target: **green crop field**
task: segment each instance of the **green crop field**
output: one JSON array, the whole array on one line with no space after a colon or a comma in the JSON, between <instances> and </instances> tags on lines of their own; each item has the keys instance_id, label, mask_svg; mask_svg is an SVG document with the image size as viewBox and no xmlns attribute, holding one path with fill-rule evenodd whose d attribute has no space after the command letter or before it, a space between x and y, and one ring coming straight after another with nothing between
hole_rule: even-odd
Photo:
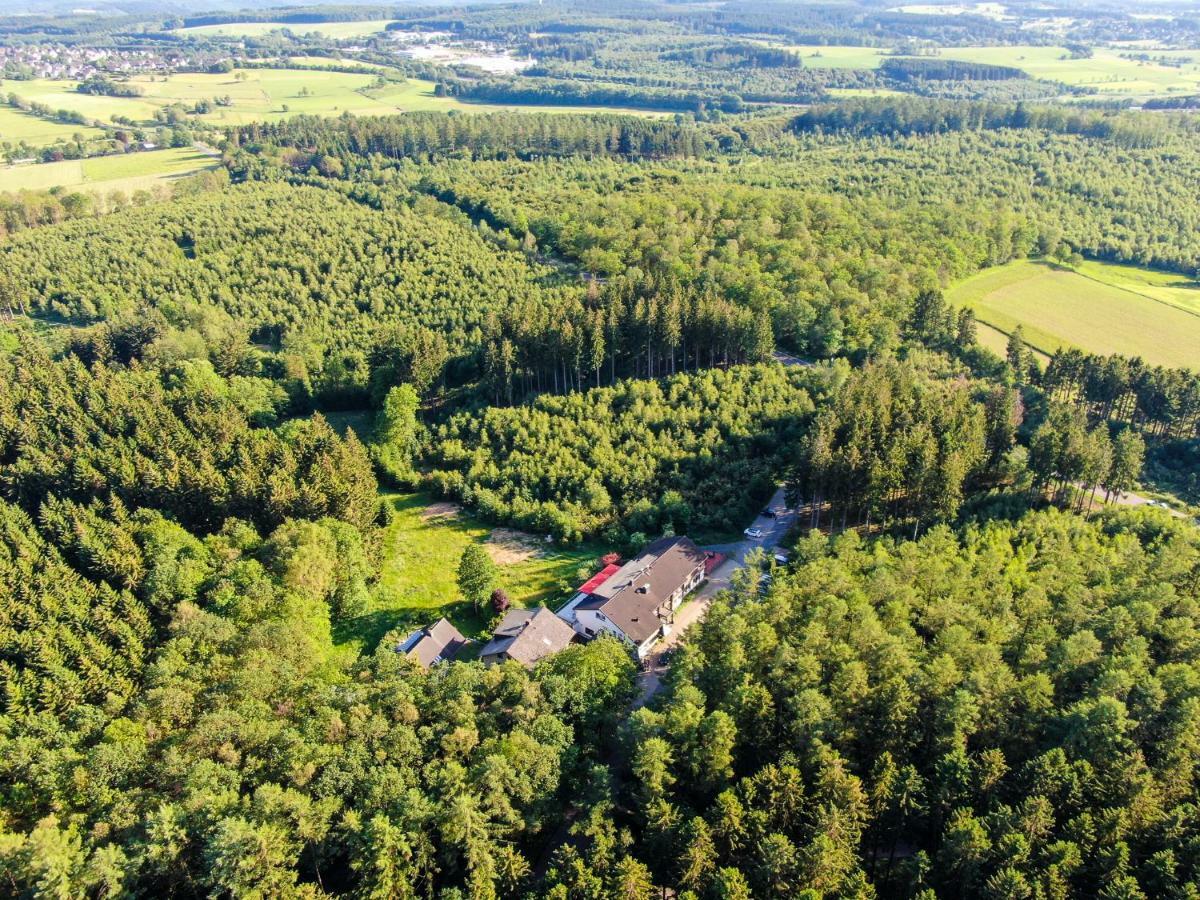
<instances>
[{"instance_id":1,"label":"green crop field","mask_svg":"<svg viewBox=\"0 0 1200 900\"><path fill-rule=\"evenodd\" d=\"M903 92L891 89L881 88L827 88L826 92L832 96L841 98L850 97L895 97L902 96Z\"/></svg>"},{"instance_id":2,"label":"green crop field","mask_svg":"<svg viewBox=\"0 0 1200 900\"><path fill-rule=\"evenodd\" d=\"M1055 81L1074 86L1089 87L1103 93L1114 93L1141 97L1200 91L1200 51L1144 51L1153 56L1163 56L1179 61L1181 65L1166 65L1152 60L1140 61L1123 57L1118 49L1096 48L1089 59L1072 59L1065 48L1055 46L1016 45L943 48L938 54L943 58L1015 67L1035 78ZM885 48L850 46L790 45L779 45L800 54L807 68L877 69L892 54Z\"/></svg>"},{"instance_id":3,"label":"green crop field","mask_svg":"<svg viewBox=\"0 0 1200 900\"><path fill-rule=\"evenodd\" d=\"M148 190L154 187L217 165L219 159L191 148L181 148L59 162L0 167L0 191L42 190L54 187L72 188L105 193L119 191L129 194L139 190Z\"/></svg>"},{"instance_id":4,"label":"green crop field","mask_svg":"<svg viewBox=\"0 0 1200 900\"><path fill-rule=\"evenodd\" d=\"M70 125L60 123L26 113L4 105L0 110L0 145L26 143L32 146L47 146L63 140L72 140L76 134L81 134L90 139L103 137L103 132L90 126Z\"/></svg>"},{"instance_id":5,"label":"green crop field","mask_svg":"<svg viewBox=\"0 0 1200 900\"><path fill-rule=\"evenodd\" d=\"M824 68L833 69L868 69L877 68L886 57L887 49L854 46L796 45L784 45L786 49L799 54L805 67L816 69Z\"/></svg>"},{"instance_id":6,"label":"green crop field","mask_svg":"<svg viewBox=\"0 0 1200 900\"><path fill-rule=\"evenodd\" d=\"M1195 91L1200 89L1200 65L1192 61L1178 67L1152 62L1142 62L1122 57L1116 49L1095 48L1092 58L1072 60L1066 50L1060 47L1026 46L949 48L940 52L943 57L1019 68L1036 78L1058 81L1075 86L1091 87L1102 93L1117 93L1143 96ZM1187 59L1194 60L1194 54L1188 54Z\"/></svg>"},{"instance_id":7,"label":"green crop field","mask_svg":"<svg viewBox=\"0 0 1200 900\"><path fill-rule=\"evenodd\" d=\"M242 70L234 73L176 73L169 76L140 76L129 80L144 91L139 98L118 98L77 93L74 81L23 81L17 93L23 98L74 111L102 121L110 121L113 115L122 115L144 124L153 124L154 111L178 102L191 107L198 101L229 97L229 106L215 106L201 119L217 126L279 120L298 114L337 116L345 112L358 115L385 115L399 112L454 109L479 112L518 108L567 114L593 111L622 112L653 116L663 114L652 111L576 106L524 106L466 103L452 98L435 96L433 82L413 79L403 82L391 82L379 89L374 88L375 76L332 71L275 68Z\"/></svg>"},{"instance_id":8,"label":"green crop field","mask_svg":"<svg viewBox=\"0 0 1200 900\"><path fill-rule=\"evenodd\" d=\"M1076 269L1081 275L1101 281L1190 312L1200 315L1200 283L1189 277L1176 273L1131 266L1086 261Z\"/></svg>"},{"instance_id":9,"label":"green crop field","mask_svg":"<svg viewBox=\"0 0 1200 900\"><path fill-rule=\"evenodd\" d=\"M340 644L370 651L387 631L400 626L415 627L446 615L467 637L481 636L493 614L489 609L477 614L469 603L461 600L456 583L456 569L462 553L469 542L483 542L498 563L499 583L517 606L529 606L543 602L555 608L578 583L578 569L590 566L605 550L592 545L567 550L546 545L529 536L491 527L448 504L437 504L424 494L397 494L386 497L397 513L383 535L384 560L368 611L340 627L336 636Z\"/></svg>"},{"instance_id":10,"label":"green crop field","mask_svg":"<svg viewBox=\"0 0 1200 900\"><path fill-rule=\"evenodd\" d=\"M275 30L286 29L297 35L317 34L323 37L336 40L350 39L383 32L390 19L317 23L245 22L199 26L177 29L174 33L186 36L223 36L241 38L261 37Z\"/></svg>"},{"instance_id":11,"label":"green crop field","mask_svg":"<svg viewBox=\"0 0 1200 900\"><path fill-rule=\"evenodd\" d=\"M1020 261L983 271L951 288L947 297L953 304L972 307L980 321L1008 335L1020 324L1028 344L1047 354L1061 347L1072 346L1091 352L1140 356L1149 363L1175 367L1196 367L1200 340L1200 315L1190 311L1200 289L1184 278L1123 266L1086 263L1079 272L1042 262ZM989 347L997 341L984 341Z\"/></svg>"}]
</instances>

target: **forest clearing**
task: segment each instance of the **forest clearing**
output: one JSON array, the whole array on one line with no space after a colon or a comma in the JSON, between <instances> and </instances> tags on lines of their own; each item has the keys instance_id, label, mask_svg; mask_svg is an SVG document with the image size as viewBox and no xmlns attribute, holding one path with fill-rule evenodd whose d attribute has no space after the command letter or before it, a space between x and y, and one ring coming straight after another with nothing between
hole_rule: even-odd
<instances>
[{"instance_id":1,"label":"forest clearing","mask_svg":"<svg viewBox=\"0 0 1200 900\"><path fill-rule=\"evenodd\" d=\"M1200 344L1200 316L1186 308L1200 293L1183 277L1151 272L1140 277L1146 285L1140 288L1129 273L1150 270L1088 262L1080 272L1040 261L1023 260L984 270L950 288L947 297L952 304L972 308L980 322L1008 335L1019 325L1028 344L1045 355L1068 346L1095 353L1115 353L1141 357L1151 364L1184 367L1196 365L1196 349Z\"/></svg>"},{"instance_id":2,"label":"forest clearing","mask_svg":"<svg viewBox=\"0 0 1200 900\"><path fill-rule=\"evenodd\" d=\"M482 542L499 569L499 585L507 592L514 606L551 605L579 583L579 568L588 566L606 551L592 544L565 549L541 542L534 536L510 529L496 528L459 509L455 504L435 501L426 494L385 494L396 515L382 535L383 557L379 580L372 592L370 607L364 614L343 624L335 636L339 643L371 650L385 632L403 625L420 625L446 615L469 638L480 635L494 615L490 608L477 612L462 599L453 575L463 551L470 542Z\"/></svg>"}]
</instances>

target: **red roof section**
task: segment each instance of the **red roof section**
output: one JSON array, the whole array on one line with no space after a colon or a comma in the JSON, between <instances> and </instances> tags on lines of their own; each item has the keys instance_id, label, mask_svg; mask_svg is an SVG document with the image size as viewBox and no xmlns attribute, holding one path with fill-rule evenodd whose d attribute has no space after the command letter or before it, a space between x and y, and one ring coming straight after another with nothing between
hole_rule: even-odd
<instances>
[{"instance_id":1,"label":"red roof section","mask_svg":"<svg viewBox=\"0 0 1200 900\"><path fill-rule=\"evenodd\" d=\"M705 575L708 576L727 559L726 554L712 551L706 551L705 570Z\"/></svg>"},{"instance_id":2,"label":"red roof section","mask_svg":"<svg viewBox=\"0 0 1200 900\"><path fill-rule=\"evenodd\" d=\"M605 582L621 568L614 564L609 564L585 583L579 587L578 592L583 593L590 593L596 589Z\"/></svg>"}]
</instances>

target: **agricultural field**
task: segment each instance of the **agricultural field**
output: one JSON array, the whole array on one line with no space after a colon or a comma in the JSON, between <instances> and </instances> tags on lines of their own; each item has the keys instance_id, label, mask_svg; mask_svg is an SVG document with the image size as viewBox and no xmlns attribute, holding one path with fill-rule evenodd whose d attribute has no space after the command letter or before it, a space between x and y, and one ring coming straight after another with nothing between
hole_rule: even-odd
<instances>
[{"instance_id":1,"label":"agricultural field","mask_svg":"<svg viewBox=\"0 0 1200 900\"><path fill-rule=\"evenodd\" d=\"M78 133L90 139L100 138L105 135L101 130L88 126L64 124L29 114L14 108L3 106L0 110L0 145L26 143L32 146L48 146L60 141L72 140Z\"/></svg>"},{"instance_id":2,"label":"agricultural field","mask_svg":"<svg viewBox=\"0 0 1200 900\"><path fill-rule=\"evenodd\" d=\"M805 67L816 69L871 69L879 67L888 54L887 48L879 48L855 46L823 45L785 45L784 48L800 55Z\"/></svg>"},{"instance_id":3,"label":"agricultural field","mask_svg":"<svg viewBox=\"0 0 1200 900\"><path fill-rule=\"evenodd\" d=\"M58 108L80 112L89 117L108 122L115 115L125 116L144 124L154 124L154 111L178 102L191 107L198 101L229 97L229 106L215 106L200 119L216 126L245 124L258 121L275 121L299 114L338 116L345 112L357 115L386 115L401 112L457 109L481 112L518 108L511 104L468 103L447 97L436 97L433 82L415 79L374 88L374 75L283 68L241 70L231 73L178 73L167 76L140 76L129 80L145 92L139 98L118 98L77 93L74 82L37 80L20 83L19 96ZM574 106L519 106L523 109L562 113L605 112L633 112L640 115L662 115L653 111Z\"/></svg>"},{"instance_id":4,"label":"agricultural field","mask_svg":"<svg viewBox=\"0 0 1200 900\"><path fill-rule=\"evenodd\" d=\"M77 91L77 80L62 80L35 79L26 81L5 83L5 91L16 95L25 100L40 102L56 110L62 109L80 113L88 118L109 122L113 116L124 116L136 121L147 122L152 120L155 111L164 104L145 98L127 98L81 93ZM135 80L144 87L147 86L148 76Z\"/></svg>"},{"instance_id":5,"label":"agricultural field","mask_svg":"<svg viewBox=\"0 0 1200 900\"><path fill-rule=\"evenodd\" d=\"M0 190L8 191L29 190L43 190L55 187L72 188L104 193L118 191L130 194L139 190L149 190L177 179L216 166L219 161L217 157L192 148L179 148L76 160L0 167Z\"/></svg>"},{"instance_id":6,"label":"agricultural field","mask_svg":"<svg viewBox=\"0 0 1200 900\"><path fill-rule=\"evenodd\" d=\"M1053 46L1017 45L943 48L938 54L944 58L1019 68L1034 78L1055 81L1074 86L1094 88L1097 92L1139 96L1157 96L1200 91L1200 51L1143 51L1155 56L1171 57L1180 61L1180 65L1166 65L1153 61L1141 61L1123 57L1118 49L1097 48L1090 59L1072 59L1065 48ZM800 54L806 68L875 69L892 56L886 48L846 46L780 45Z\"/></svg>"},{"instance_id":7,"label":"agricultural field","mask_svg":"<svg viewBox=\"0 0 1200 900\"><path fill-rule=\"evenodd\" d=\"M1081 275L1122 288L1160 302L1200 315L1200 282L1181 274L1126 265L1086 261L1075 270Z\"/></svg>"},{"instance_id":8,"label":"agricultural field","mask_svg":"<svg viewBox=\"0 0 1200 900\"><path fill-rule=\"evenodd\" d=\"M1141 95L1160 95L1178 92L1192 92L1200 89L1200 64L1191 61L1178 67L1123 58L1117 50L1097 48L1090 59L1071 59L1066 50L1060 47L1029 46L949 48L941 52L942 57L1019 68L1035 78L1062 82L1068 85L1093 88L1100 92Z\"/></svg>"},{"instance_id":9,"label":"agricultural field","mask_svg":"<svg viewBox=\"0 0 1200 900\"><path fill-rule=\"evenodd\" d=\"M982 2L971 4L913 4L896 7L893 11L914 15L974 15L990 17L999 20L1007 17L1007 9L1002 3Z\"/></svg>"},{"instance_id":10,"label":"agricultural field","mask_svg":"<svg viewBox=\"0 0 1200 900\"><path fill-rule=\"evenodd\" d=\"M468 638L482 635L493 616L490 609L477 614L470 604L461 600L456 583L456 570L463 550L471 542L483 542L499 569L499 585L508 593L515 606L529 606L542 603L555 608L580 581L579 569L590 567L606 550L593 545L564 549L545 544L534 536L487 525L452 504L436 502L428 496L420 493L387 495L396 515L382 537L384 559L368 612L340 627L336 638L340 644L370 651L387 631L400 626L418 626L446 615Z\"/></svg>"},{"instance_id":11,"label":"agricultural field","mask_svg":"<svg viewBox=\"0 0 1200 900\"><path fill-rule=\"evenodd\" d=\"M1130 268L1087 262L1081 272L1038 261L1020 261L989 269L959 283L947 293L953 304L974 308L979 321L1007 335L1020 325L1028 343L1045 354L1069 345L1093 353L1140 356L1149 363L1194 369L1200 344L1200 313L1189 311L1188 302L1195 303L1200 290L1181 277ZM980 336L987 347L997 343L996 337ZM1172 298L1172 302L1154 297L1151 293ZM1142 274L1140 284L1131 271Z\"/></svg>"},{"instance_id":12,"label":"agricultural field","mask_svg":"<svg viewBox=\"0 0 1200 900\"><path fill-rule=\"evenodd\" d=\"M286 29L297 35L317 34L322 37L334 40L353 39L383 32L391 19L312 23L252 22L218 24L176 29L173 33L184 36L252 38L261 37L279 29Z\"/></svg>"}]
</instances>

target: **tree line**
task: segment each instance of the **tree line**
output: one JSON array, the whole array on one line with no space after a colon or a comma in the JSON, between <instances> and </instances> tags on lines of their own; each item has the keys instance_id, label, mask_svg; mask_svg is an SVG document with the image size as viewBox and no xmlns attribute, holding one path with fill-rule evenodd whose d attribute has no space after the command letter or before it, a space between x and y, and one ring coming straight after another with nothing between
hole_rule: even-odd
<instances>
[{"instance_id":1,"label":"tree line","mask_svg":"<svg viewBox=\"0 0 1200 900\"><path fill-rule=\"evenodd\" d=\"M468 153L474 158L589 156L650 157L698 156L718 150L732 150L783 135L784 120L738 120L725 125L633 117L612 114L563 116L543 113L492 112L469 115L433 113L416 113L387 117L350 117L332 121L318 117L298 116L276 123L257 123L228 130L230 144L255 151L260 148L291 147L341 159L344 165L362 168L362 161L376 155L391 159L415 158L428 159Z\"/></svg>"},{"instance_id":2,"label":"tree line","mask_svg":"<svg viewBox=\"0 0 1200 900\"><path fill-rule=\"evenodd\" d=\"M1003 103L967 103L909 98L859 98L837 104L813 107L795 118L794 127L802 132L814 130L845 131L860 135L918 135L970 130L1029 129L1099 138L1127 148L1153 147L1169 141L1173 135L1189 135L1196 127L1186 120L1133 114L1125 112L1081 109L1057 105L1035 105Z\"/></svg>"}]
</instances>

